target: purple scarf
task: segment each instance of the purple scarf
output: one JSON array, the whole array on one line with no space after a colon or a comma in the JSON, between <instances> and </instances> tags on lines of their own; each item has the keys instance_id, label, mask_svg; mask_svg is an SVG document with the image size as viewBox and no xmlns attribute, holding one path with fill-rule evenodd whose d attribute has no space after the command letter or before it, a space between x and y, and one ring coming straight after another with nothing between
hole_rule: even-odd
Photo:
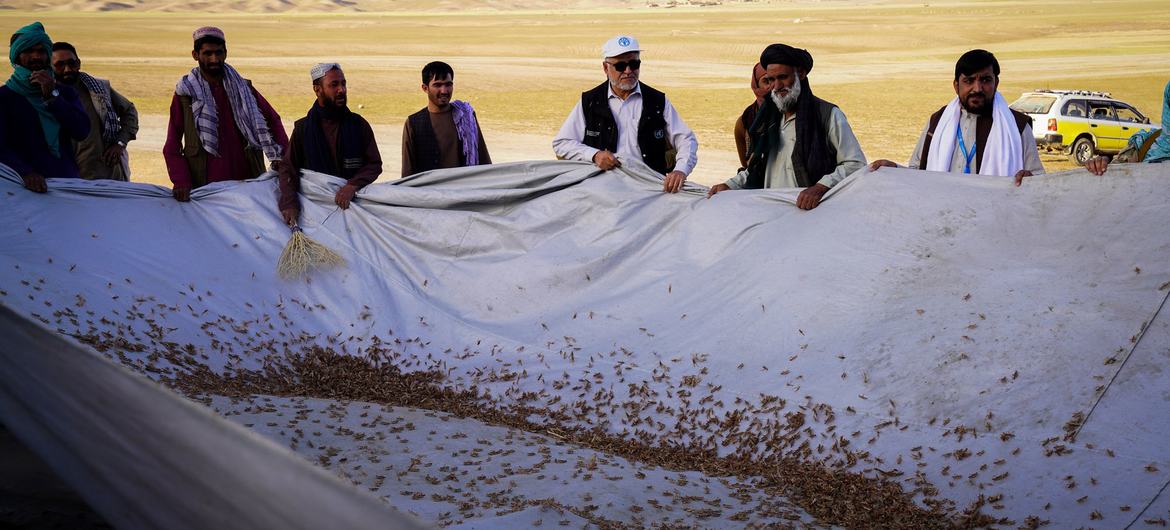
<instances>
[{"instance_id":1,"label":"purple scarf","mask_svg":"<svg viewBox=\"0 0 1170 530\"><path fill-rule=\"evenodd\" d=\"M453 113L453 119L458 137L462 146L462 152L466 166L479 165L479 155L478 151L479 137L479 129L474 111L470 104L460 100L452 101Z\"/></svg>"}]
</instances>

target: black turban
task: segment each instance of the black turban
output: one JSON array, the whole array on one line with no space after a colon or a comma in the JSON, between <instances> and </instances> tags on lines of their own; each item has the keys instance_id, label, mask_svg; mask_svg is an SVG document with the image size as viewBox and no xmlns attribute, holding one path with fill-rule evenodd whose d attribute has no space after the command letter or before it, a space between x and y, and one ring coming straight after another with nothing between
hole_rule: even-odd
<instances>
[{"instance_id":1,"label":"black turban","mask_svg":"<svg viewBox=\"0 0 1170 530\"><path fill-rule=\"evenodd\" d=\"M827 117L822 115L821 108L823 101L815 97L809 83L806 79L801 82L803 87L796 103L795 121L796 139L792 155L794 167L805 167L805 177L797 176L797 186L808 187L817 183L820 178L834 170L837 164L835 151L828 138ZM765 165L771 151L779 148L779 129L783 119L782 113L774 104L764 103L750 129L752 137L749 144L752 150L748 163L747 188L763 188L766 170ZM802 70L806 73L812 69L813 60L809 51L778 43L769 45L761 55L760 64L766 68L771 64L783 64Z\"/></svg>"},{"instance_id":2,"label":"black turban","mask_svg":"<svg viewBox=\"0 0 1170 530\"><path fill-rule=\"evenodd\" d=\"M767 46L760 56L760 64L766 69L769 64L782 64L802 69L807 73L811 71L813 67L813 59L811 55L807 50L796 48L784 44L776 43Z\"/></svg>"}]
</instances>

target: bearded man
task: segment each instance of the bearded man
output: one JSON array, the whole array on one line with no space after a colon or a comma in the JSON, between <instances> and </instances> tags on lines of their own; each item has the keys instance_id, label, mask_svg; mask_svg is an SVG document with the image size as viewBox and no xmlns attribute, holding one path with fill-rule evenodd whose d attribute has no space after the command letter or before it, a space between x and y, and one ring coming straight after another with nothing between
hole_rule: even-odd
<instances>
[{"instance_id":1,"label":"bearded man","mask_svg":"<svg viewBox=\"0 0 1170 530\"><path fill-rule=\"evenodd\" d=\"M264 158L274 162L279 161L288 144L288 139L278 114L256 89L232 67L226 63L227 49L223 31L214 27L202 27L193 32L194 46L192 57L199 64L177 83L170 110L167 138L163 151L175 199L181 202L189 201L191 190L212 182L251 179L265 172Z\"/></svg>"},{"instance_id":2,"label":"bearded man","mask_svg":"<svg viewBox=\"0 0 1170 530\"><path fill-rule=\"evenodd\" d=\"M932 171L1013 177L1018 187L1023 178L1044 173L1031 127L1031 118L1010 108L1008 103L998 91L1000 66L993 53L976 48L963 54L955 65L953 86L957 96L929 118L908 163L908 167ZM893 161L877 160L870 167L871 172L883 167L898 167Z\"/></svg>"},{"instance_id":3,"label":"bearded man","mask_svg":"<svg viewBox=\"0 0 1170 530\"><path fill-rule=\"evenodd\" d=\"M35 22L20 29L12 35L9 52L13 73L4 86L0 87L0 161L21 176L25 187L33 192L47 192L46 177L77 178L79 174L74 158L72 142L85 139L90 134L90 124L76 91L69 86L56 83L52 72L49 68L49 59L52 42L40 22Z\"/></svg>"},{"instance_id":4,"label":"bearded man","mask_svg":"<svg viewBox=\"0 0 1170 530\"><path fill-rule=\"evenodd\" d=\"M90 134L83 140L75 142L75 155L81 178L88 179L109 179L121 181L129 181L130 171L127 144L134 139L139 128L138 114L133 103L112 88L108 80L97 78L81 70L81 61L75 47L67 42L55 42L52 47L51 62L56 81L73 88L77 91L90 123Z\"/></svg>"},{"instance_id":5,"label":"bearded man","mask_svg":"<svg viewBox=\"0 0 1170 530\"><path fill-rule=\"evenodd\" d=\"M673 193L678 192L696 164L698 143L694 133L683 121L665 94L640 81L640 45L632 36L615 36L604 44L602 66L608 80L584 93L551 144L559 159L591 161L604 171L622 166L619 157L640 160L656 172L664 175L663 192Z\"/></svg>"},{"instance_id":6,"label":"bearded man","mask_svg":"<svg viewBox=\"0 0 1170 530\"><path fill-rule=\"evenodd\" d=\"M335 202L341 209L347 209L356 192L374 181L382 173L382 161L371 126L363 117L350 111L347 105L347 84L343 70L338 63L321 63L314 66L310 72L316 99L306 117L296 120L289 146L279 167L280 191L278 207L285 222L291 226L297 222L300 212L298 194L300 187L300 170L306 169L339 177L347 181L335 194Z\"/></svg>"},{"instance_id":7,"label":"bearded man","mask_svg":"<svg viewBox=\"0 0 1170 530\"><path fill-rule=\"evenodd\" d=\"M844 114L836 105L816 97L813 93L807 77L813 66L813 57L805 50L778 43L767 46L761 55L760 62L766 73L760 82L770 90L769 99L759 111L759 115L750 129L750 150L746 167L724 183L713 186L708 193L708 198L726 190L773 188L804 188L798 196L796 205L803 210L814 209L830 189L850 174L865 166L865 156Z\"/></svg>"}]
</instances>

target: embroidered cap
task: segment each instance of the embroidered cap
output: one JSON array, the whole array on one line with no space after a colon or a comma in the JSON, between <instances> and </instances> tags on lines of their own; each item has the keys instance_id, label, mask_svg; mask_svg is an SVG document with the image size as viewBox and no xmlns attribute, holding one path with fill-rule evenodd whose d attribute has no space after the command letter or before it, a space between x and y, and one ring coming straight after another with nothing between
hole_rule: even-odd
<instances>
[{"instance_id":1,"label":"embroidered cap","mask_svg":"<svg viewBox=\"0 0 1170 530\"><path fill-rule=\"evenodd\" d=\"M310 73L312 82L322 78L330 71L335 69L340 70L342 69L339 63L318 63L312 67Z\"/></svg>"},{"instance_id":2,"label":"embroidered cap","mask_svg":"<svg viewBox=\"0 0 1170 530\"><path fill-rule=\"evenodd\" d=\"M224 33L221 29L211 26L207 26L196 29L193 33L193 40L196 41L204 37L210 36L226 41Z\"/></svg>"},{"instance_id":3,"label":"embroidered cap","mask_svg":"<svg viewBox=\"0 0 1170 530\"><path fill-rule=\"evenodd\" d=\"M602 49L603 55L603 59L617 56L626 53L640 51L638 40L632 36L620 35L612 38L605 43Z\"/></svg>"}]
</instances>

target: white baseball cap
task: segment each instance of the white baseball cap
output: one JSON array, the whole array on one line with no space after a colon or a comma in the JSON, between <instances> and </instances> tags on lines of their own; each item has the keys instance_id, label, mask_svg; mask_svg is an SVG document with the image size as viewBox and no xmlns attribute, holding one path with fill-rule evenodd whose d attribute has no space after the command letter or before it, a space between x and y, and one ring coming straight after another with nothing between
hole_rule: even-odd
<instances>
[{"instance_id":1,"label":"white baseball cap","mask_svg":"<svg viewBox=\"0 0 1170 530\"><path fill-rule=\"evenodd\" d=\"M626 53L640 51L639 43L635 37L624 35L619 35L610 39L604 44L602 49L603 53L603 59L617 56Z\"/></svg>"}]
</instances>

